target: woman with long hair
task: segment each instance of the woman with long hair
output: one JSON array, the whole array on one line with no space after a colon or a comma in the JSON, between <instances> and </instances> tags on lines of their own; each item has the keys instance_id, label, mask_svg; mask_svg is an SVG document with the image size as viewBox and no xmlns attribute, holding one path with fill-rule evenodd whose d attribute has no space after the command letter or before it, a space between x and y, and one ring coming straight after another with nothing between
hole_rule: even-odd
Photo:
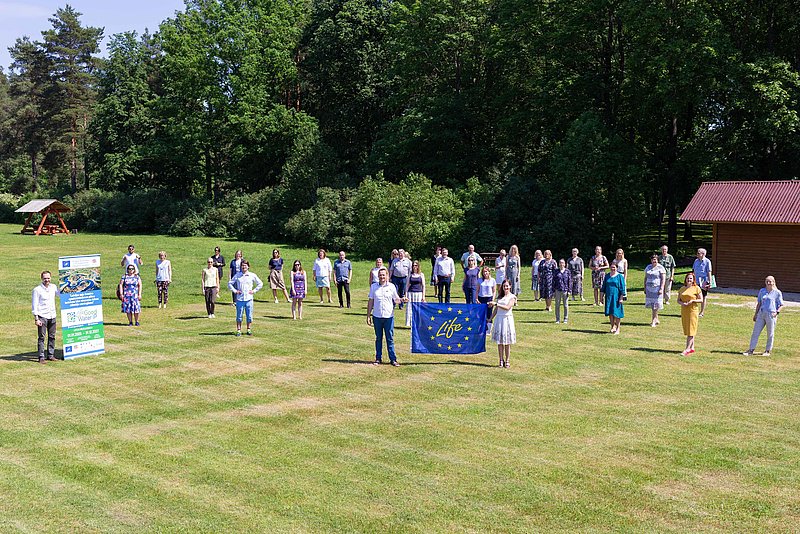
<instances>
[{"instance_id":1,"label":"woman with long hair","mask_svg":"<svg viewBox=\"0 0 800 534\"><path fill-rule=\"evenodd\" d=\"M509 280L511 288L511 292L518 297L521 291L520 282L521 259L517 245L512 245L509 250L509 255L507 260L506 275L506 279Z\"/></svg>"},{"instance_id":2,"label":"woman with long hair","mask_svg":"<svg viewBox=\"0 0 800 534\"><path fill-rule=\"evenodd\" d=\"M494 307L493 314L493 325L491 339L498 345L499 367L510 367L509 361L510 353L510 346L516 343L516 335L513 314L513 309L516 304L517 298L513 293L510 281L508 279L503 282L497 295L497 301L490 303Z\"/></svg>"},{"instance_id":3,"label":"woman with long hair","mask_svg":"<svg viewBox=\"0 0 800 534\"><path fill-rule=\"evenodd\" d=\"M415 260L412 264L412 269L406 284L405 293L409 300L409 304L405 308L406 326L410 328L412 321L412 303L417 302L425 302L425 275L421 272L419 260Z\"/></svg>"}]
</instances>

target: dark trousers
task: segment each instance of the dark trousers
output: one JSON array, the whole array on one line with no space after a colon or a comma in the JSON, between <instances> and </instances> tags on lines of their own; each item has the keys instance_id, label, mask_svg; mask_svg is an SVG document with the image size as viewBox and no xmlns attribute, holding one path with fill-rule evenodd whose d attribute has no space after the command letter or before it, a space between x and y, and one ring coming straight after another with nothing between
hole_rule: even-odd
<instances>
[{"instance_id":1,"label":"dark trousers","mask_svg":"<svg viewBox=\"0 0 800 534\"><path fill-rule=\"evenodd\" d=\"M215 305L218 291L216 287L208 287L204 289L206 309L209 316L215 313Z\"/></svg>"},{"instance_id":2,"label":"dark trousers","mask_svg":"<svg viewBox=\"0 0 800 534\"><path fill-rule=\"evenodd\" d=\"M463 288L465 295L465 299L467 304L473 304L477 303L476 300L476 296L477 292L475 288L465 287Z\"/></svg>"},{"instance_id":3,"label":"dark trousers","mask_svg":"<svg viewBox=\"0 0 800 534\"><path fill-rule=\"evenodd\" d=\"M445 303L450 303L450 295L451 281L450 277L444 277L438 279L438 297L439 303L443 303L443 297Z\"/></svg>"},{"instance_id":4,"label":"dark trousers","mask_svg":"<svg viewBox=\"0 0 800 534\"><path fill-rule=\"evenodd\" d=\"M380 362L382 359L383 338L385 335L388 354L391 362L395 361L396 359L393 336L393 329L394 317L384 318L372 317L376 337L376 341L375 345L376 349L376 361Z\"/></svg>"},{"instance_id":5,"label":"dark trousers","mask_svg":"<svg viewBox=\"0 0 800 534\"><path fill-rule=\"evenodd\" d=\"M351 308L351 296L350 291L349 282L342 281L344 282L336 282L340 307L344 306L343 297L342 293L344 289L346 296L346 300L347 308Z\"/></svg>"},{"instance_id":6,"label":"dark trousers","mask_svg":"<svg viewBox=\"0 0 800 534\"><path fill-rule=\"evenodd\" d=\"M40 322L41 320L42 326L37 326L38 332L38 359L45 359L45 334L47 337L47 358L54 358L55 346L56 324L56 318L48 319L36 316Z\"/></svg>"}]
</instances>

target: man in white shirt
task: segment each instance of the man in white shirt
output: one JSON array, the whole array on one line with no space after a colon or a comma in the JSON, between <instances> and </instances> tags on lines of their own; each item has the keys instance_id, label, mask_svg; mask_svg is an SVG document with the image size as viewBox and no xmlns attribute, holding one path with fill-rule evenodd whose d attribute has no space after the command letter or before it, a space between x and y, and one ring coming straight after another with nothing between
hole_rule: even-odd
<instances>
[{"instance_id":1,"label":"man in white shirt","mask_svg":"<svg viewBox=\"0 0 800 534\"><path fill-rule=\"evenodd\" d=\"M236 336L241 336L242 320L243 314L246 314L247 327L246 335L252 335L253 295L263 287L263 283L257 275L249 271L249 262L246 260L241 260L241 272L237 273L229 282L228 287L231 292L235 295L237 331Z\"/></svg>"},{"instance_id":2,"label":"man in white shirt","mask_svg":"<svg viewBox=\"0 0 800 534\"><path fill-rule=\"evenodd\" d=\"M32 292L32 311L38 331L38 359L39 363L45 363L45 334L47 334L47 349L48 353L47 360L55 361L56 308L55 300L59 295L56 286L51 283L51 274L48 270L41 273L41 284L35 287Z\"/></svg>"},{"instance_id":3,"label":"man in white shirt","mask_svg":"<svg viewBox=\"0 0 800 534\"><path fill-rule=\"evenodd\" d=\"M127 265L133 265L135 269L135 274L139 275L139 266L143 264L141 257L138 253L135 252L135 248L132 244L128 246L128 253L123 256L121 261L121 265L127 273Z\"/></svg>"},{"instance_id":4,"label":"man in white shirt","mask_svg":"<svg viewBox=\"0 0 800 534\"><path fill-rule=\"evenodd\" d=\"M377 284L373 284L370 290L367 312L367 324L374 327L376 338L376 359L373 365L379 365L382 360L382 353L383 337L385 336L391 366L399 366L396 356L393 337L394 315L394 304L399 304L403 302L408 302L408 298L400 298L394 285L389 283L388 270L383 266L378 273L379 280Z\"/></svg>"},{"instance_id":5,"label":"man in white shirt","mask_svg":"<svg viewBox=\"0 0 800 534\"><path fill-rule=\"evenodd\" d=\"M447 248L442 248L442 256L436 263L434 275L436 276L438 288L438 297L439 303L445 302L450 303L450 287L455 275L455 269L453 259L449 257L449 252Z\"/></svg>"}]
</instances>

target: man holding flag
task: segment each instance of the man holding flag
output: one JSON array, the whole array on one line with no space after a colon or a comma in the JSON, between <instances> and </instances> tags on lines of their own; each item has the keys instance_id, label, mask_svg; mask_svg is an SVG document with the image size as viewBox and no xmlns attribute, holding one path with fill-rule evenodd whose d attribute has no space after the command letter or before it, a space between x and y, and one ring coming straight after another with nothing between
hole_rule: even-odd
<instances>
[{"instance_id":1,"label":"man holding flag","mask_svg":"<svg viewBox=\"0 0 800 534\"><path fill-rule=\"evenodd\" d=\"M394 305L409 301L408 298L400 298L395 286L388 283L389 279L387 267L380 267L378 274L378 283L373 285L370 290L367 312L367 324L374 327L376 338L376 359L373 365L379 365L382 361L383 337L385 336L391 366L398 366L394 345Z\"/></svg>"}]
</instances>

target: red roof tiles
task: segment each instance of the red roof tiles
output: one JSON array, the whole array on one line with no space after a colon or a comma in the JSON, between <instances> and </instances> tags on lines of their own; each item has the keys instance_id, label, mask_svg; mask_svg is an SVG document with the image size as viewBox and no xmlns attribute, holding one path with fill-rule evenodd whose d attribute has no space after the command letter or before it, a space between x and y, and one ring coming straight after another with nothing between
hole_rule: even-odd
<instances>
[{"instance_id":1,"label":"red roof tiles","mask_svg":"<svg viewBox=\"0 0 800 534\"><path fill-rule=\"evenodd\" d=\"M800 180L789 180L787 181L754 181L704 182L681 215L681 219L698 222L765 223L800 224Z\"/></svg>"}]
</instances>

